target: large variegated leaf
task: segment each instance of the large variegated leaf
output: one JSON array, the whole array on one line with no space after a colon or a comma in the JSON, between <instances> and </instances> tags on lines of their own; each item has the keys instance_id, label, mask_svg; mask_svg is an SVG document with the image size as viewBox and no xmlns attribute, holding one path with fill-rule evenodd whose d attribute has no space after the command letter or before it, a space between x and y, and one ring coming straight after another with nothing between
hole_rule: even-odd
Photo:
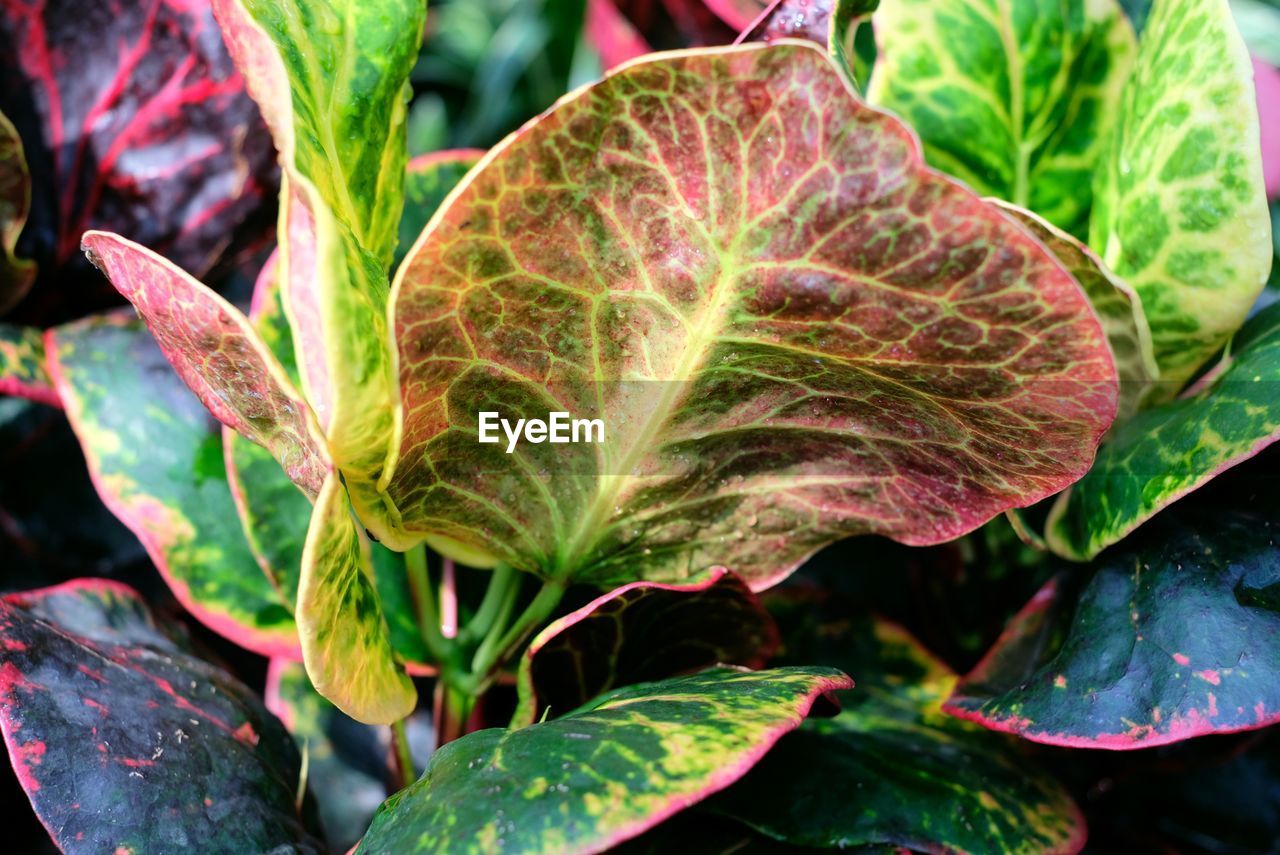
<instances>
[{"instance_id":1,"label":"large variegated leaf","mask_svg":"<svg viewBox=\"0 0 1280 855\"><path fill-rule=\"evenodd\" d=\"M317 691L352 718L369 724L391 724L404 718L415 708L417 697L413 684L396 660L375 584L369 545L353 518L346 492L336 473L330 475L316 501L303 553L297 605L298 628L306 671Z\"/></svg>"},{"instance_id":2,"label":"large variegated leaf","mask_svg":"<svg viewBox=\"0 0 1280 855\"><path fill-rule=\"evenodd\" d=\"M802 42L667 55L634 64L567 100L486 156L432 221L397 276L394 309L402 388L399 462L387 489L399 512L398 526L377 536L402 546L426 537L444 550L486 551L523 570L607 584L681 579L715 564L730 566L758 589L780 578L814 549L841 536L875 531L915 545L959 536L1005 509L1054 493L1081 475L1115 412L1115 370L1099 325L1078 285L1038 242L960 185L924 167L909 129L861 103L822 51ZM604 422L603 443L479 443L478 414L484 410L514 421L559 412Z\"/></svg>"},{"instance_id":3,"label":"large variegated leaf","mask_svg":"<svg viewBox=\"0 0 1280 855\"><path fill-rule=\"evenodd\" d=\"M295 339L304 388L325 430L329 447L363 515L376 518L385 513L377 490L390 445L395 380L386 332L387 272L396 244L404 187L407 80L422 41L426 5L418 0L295 0L282 4L265 0L214 0L214 9L233 56L271 128L285 172L279 240L286 306L299 334Z\"/></svg>"},{"instance_id":4,"label":"large variegated leaf","mask_svg":"<svg viewBox=\"0 0 1280 855\"><path fill-rule=\"evenodd\" d=\"M292 480L314 497L332 466L313 413L241 311L168 261L149 250L119 236L101 232L89 232L82 243L92 262L108 276L114 286L134 304L179 375L218 420L272 452Z\"/></svg>"},{"instance_id":5,"label":"large variegated leaf","mask_svg":"<svg viewBox=\"0 0 1280 855\"><path fill-rule=\"evenodd\" d=\"M560 719L515 730L490 729L469 734L437 750L421 779L385 802L356 852L361 853L497 852L594 853L637 834L738 779L784 734L800 724L819 694L853 685L846 676L830 668L787 668L755 672L715 669L692 676L633 686L607 695Z\"/></svg>"},{"instance_id":6,"label":"large variegated leaf","mask_svg":"<svg viewBox=\"0 0 1280 855\"><path fill-rule=\"evenodd\" d=\"M36 269L32 261L19 258L16 253L16 244L26 222L31 202L31 179L21 139L10 120L0 112L0 316L23 297L35 279Z\"/></svg>"},{"instance_id":7,"label":"large variegated leaf","mask_svg":"<svg viewBox=\"0 0 1280 855\"><path fill-rule=\"evenodd\" d=\"M1252 318L1233 340L1230 354L1193 394L1143 412L1117 429L1100 450L1094 466L1087 475L1058 498L1048 520L1046 537L1051 548L1062 556L1086 561L1120 540L1164 508L1280 439L1280 307L1277 303Z\"/></svg>"},{"instance_id":8,"label":"large variegated leaf","mask_svg":"<svg viewBox=\"0 0 1280 855\"><path fill-rule=\"evenodd\" d=\"M1169 382L1168 396L1224 343L1243 319L1264 285L1271 262L1270 227L1261 167L1258 120L1249 57L1232 20L1227 0L1158 0L1143 31L1139 55L1116 111L1119 117L1094 181L1095 203L1090 222L1089 242L1111 269L1135 286L1147 313L1162 378Z\"/></svg>"},{"instance_id":9,"label":"large variegated leaf","mask_svg":"<svg viewBox=\"0 0 1280 855\"><path fill-rule=\"evenodd\" d=\"M1091 181L1104 142L1114 122L1118 98L1137 49L1132 28L1115 0L883 0L874 19L878 56L869 91L870 100L901 115L920 133L929 163L960 178L979 191L1031 209L1063 229L1083 236L1091 203Z\"/></svg>"},{"instance_id":10,"label":"large variegated leaf","mask_svg":"<svg viewBox=\"0 0 1280 855\"><path fill-rule=\"evenodd\" d=\"M298 641L289 605L258 566L245 541L227 483L218 432L207 411L165 362L165 357L140 321L112 317L87 320L55 329L48 334L49 361L55 387L83 449L88 467L102 500L139 539L181 603L204 624L237 643L263 655L298 656Z\"/></svg>"},{"instance_id":11,"label":"large variegated leaf","mask_svg":"<svg viewBox=\"0 0 1280 855\"><path fill-rule=\"evenodd\" d=\"M47 370L43 334L40 330L26 327L18 327L0 323L0 394L24 398L53 406L61 405Z\"/></svg>"},{"instance_id":12,"label":"large variegated leaf","mask_svg":"<svg viewBox=\"0 0 1280 855\"><path fill-rule=\"evenodd\" d=\"M320 853L324 847L311 831L316 827L312 806L299 798L300 758L287 733L250 690L225 671L199 659L171 639L153 620L139 595L122 585L84 578L52 588L10 595L0 601L0 723L13 767L39 818L62 851L70 853L132 853L192 851Z\"/></svg>"},{"instance_id":13,"label":"large variegated leaf","mask_svg":"<svg viewBox=\"0 0 1280 855\"><path fill-rule=\"evenodd\" d=\"M945 708L954 714L1040 742L1058 745L1120 749L1143 748L1201 735L1262 727L1280 721L1280 612L1275 594L1280 562L1275 498L1240 491L1235 501L1188 502L1164 512L1124 548L1098 559L1091 575L1081 578L1079 569L1048 583L1011 623L998 643L958 687Z\"/></svg>"}]
</instances>

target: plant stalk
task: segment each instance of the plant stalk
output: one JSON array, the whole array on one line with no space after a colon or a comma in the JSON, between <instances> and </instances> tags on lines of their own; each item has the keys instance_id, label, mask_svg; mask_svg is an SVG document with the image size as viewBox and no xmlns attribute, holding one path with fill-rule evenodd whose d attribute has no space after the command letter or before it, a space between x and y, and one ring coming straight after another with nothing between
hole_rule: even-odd
<instances>
[{"instance_id":1,"label":"plant stalk","mask_svg":"<svg viewBox=\"0 0 1280 855\"><path fill-rule=\"evenodd\" d=\"M416 780L417 775L415 771L404 719L391 724L391 738L395 763L396 790L401 789Z\"/></svg>"}]
</instances>

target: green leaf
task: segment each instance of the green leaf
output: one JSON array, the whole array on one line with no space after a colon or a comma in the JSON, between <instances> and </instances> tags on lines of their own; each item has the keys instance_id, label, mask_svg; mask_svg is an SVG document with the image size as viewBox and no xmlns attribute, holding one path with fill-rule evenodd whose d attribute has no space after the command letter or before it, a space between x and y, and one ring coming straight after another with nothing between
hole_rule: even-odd
<instances>
[{"instance_id":1,"label":"green leaf","mask_svg":"<svg viewBox=\"0 0 1280 855\"><path fill-rule=\"evenodd\" d=\"M1010 216L1023 225L1051 251L1081 285L1100 319L1115 361L1120 381L1120 403L1116 423L1126 420L1136 412L1150 393L1158 376L1150 330L1140 299L1127 283L1110 272L1097 256L1081 242L1029 211L997 200L992 200Z\"/></svg>"},{"instance_id":2,"label":"green leaf","mask_svg":"<svg viewBox=\"0 0 1280 855\"><path fill-rule=\"evenodd\" d=\"M258 0L215 0L214 9L230 51L272 131L284 170L279 238L286 305L293 325L304 389L322 424L331 452L363 516L375 519L387 513L378 486L390 445L395 386L386 330L387 270L395 250L403 201L408 77L422 40L426 5L418 0L291 0L281 3Z\"/></svg>"},{"instance_id":3,"label":"green leaf","mask_svg":"<svg viewBox=\"0 0 1280 855\"><path fill-rule=\"evenodd\" d=\"M38 816L62 852L129 853L189 851L318 853L313 805L299 797L300 758L286 731L249 689L224 670L196 657L158 625L137 593L115 582L82 578L56 587L9 595L0 602L0 723L13 767Z\"/></svg>"},{"instance_id":4,"label":"green leaf","mask_svg":"<svg viewBox=\"0 0 1280 855\"><path fill-rule=\"evenodd\" d=\"M609 592L547 626L530 642L520 662L517 679L519 703L512 722L528 726L539 720L539 710L558 716L617 686L654 680L721 664L761 668L779 643L773 622L749 588L736 576L722 568L714 568L701 579L677 586L637 581Z\"/></svg>"},{"instance_id":5,"label":"green leaf","mask_svg":"<svg viewBox=\"0 0 1280 855\"><path fill-rule=\"evenodd\" d=\"M844 674L829 668L784 668L757 672L714 669L692 676L628 687L596 700L564 718L515 730L492 729L471 733L437 750L420 780L389 799L378 812L357 853L485 852L489 851L567 853L600 851L639 833L738 779L786 732L797 727L821 693L853 685Z\"/></svg>"},{"instance_id":6,"label":"green leaf","mask_svg":"<svg viewBox=\"0 0 1280 855\"><path fill-rule=\"evenodd\" d=\"M1119 117L1094 180L1095 204L1090 221L1089 243L1115 273L1126 279L1140 295L1152 330L1156 358L1169 396L1227 341L1263 288L1271 263L1270 226L1262 175L1258 120L1250 60L1224 0L1157 0L1144 29L1138 58L1116 111Z\"/></svg>"},{"instance_id":7,"label":"green leaf","mask_svg":"<svg viewBox=\"0 0 1280 855\"><path fill-rule=\"evenodd\" d=\"M844 708L836 718L809 721L786 737L743 780L707 802L708 810L735 818L780 841L801 846L839 848L891 845L922 852L975 852L1034 853L1079 851L1085 839L1084 819L1062 785L1019 755L1016 742L945 715L940 708L955 682L955 675L901 628L857 612L840 600L784 591L770 597L772 605L782 598L788 662L800 659L858 667L858 686L842 697Z\"/></svg>"},{"instance_id":8,"label":"green leaf","mask_svg":"<svg viewBox=\"0 0 1280 855\"><path fill-rule=\"evenodd\" d=\"M414 158L407 166L404 211L400 223L395 267L398 267L441 204L463 177L484 155L483 151L475 149L460 149L435 152Z\"/></svg>"},{"instance_id":9,"label":"green leaf","mask_svg":"<svg viewBox=\"0 0 1280 855\"><path fill-rule=\"evenodd\" d=\"M269 450L295 483L314 497L332 466L313 413L243 314L230 303L161 256L110 232L86 232L81 244L91 260L143 317L164 353L182 379L219 421Z\"/></svg>"},{"instance_id":10,"label":"green leaf","mask_svg":"<svg viewBox=\"0 0 1280 855\"><path fill-rule=\"evenodd\" d=\"M47 370L43 334L39 329L20 327L0 323L0 394L24 398L56 407L61 405Z\"/></svg>"},{"instance_id":11,"label":"green leaf","mask_svg":"<svg viewBox=\"0 0 1280 855\"><path fill-rule=\"evenodd\" d=\"M960 185L924 166L910 131L897 120L862 105L823 52L802 42L681 52L634 63L566 100L492 152L469 173L396 275L394 312L402 391L399 461L387 489L400 514L395 531L374 529L380 541L486 552L521 570L610 586L638 579L676 581L718 564L731 567L758 590L779 579L816 549L842 536L875 532L915 545L958 537L1003 510L1053 494L1083 474L1115 407L1115 370L1101 330L1078 285L1038 242ZM602 444L480 444L477 431L480 411L496 411L512 422L560 411L606 424Z\"/></svg>"},{"instance_id":12,"label":"green leaf","mask_svg":"<svg viewBox=\"0 0 1280 855\"><path fill-rule=\"evenodd\" d=\"M353 719L370 724L390 724L405 718L416 707L417 693L410 679L396 661L374 580L369 546L353 517L345 489L336 474L331 474L317 498L303 553L297 605L298 629L307 673L317 691Z\"/></svg>"},{"instance_id":13,"label":"green leaf","mask_svg":"<svg viewBox=\"0 0 1280 855\"><path fill-rule=\"evenodd\" d=\"M883 0L874 20L878 51L868 99L901 115L920 134L929 163L961 179L981 193L995 196L1036 212L1065 231L1084 236L1091 202L1091 179L1114 121L1120 92L1137 51L1132 27L1114 0Z\"/></svg>"},{"instance_id":14,"label":"green leaf","mask_svg":"<svg viewBox=\"0 0 1280 855\"><path fill-rule=\"evenodd\" d=\"M1280 304L1273 305L1250 320L1232 342L1232 353L1187 396L1143 412L1120 427L1104 443L1090 472L1056 500L1047 523L1046 539L1053 552L1077 560L1087 560L1123 538L1166 507L1280 439Z\"/></svg>"},{"instance_id":15,"label":"green leaf","mask_svg":"<svg viewBox=\"0 0 1280 855\"><path fill-rule=\"evenodd\" d=\"M1143 748L1202 735L1264 727L1280 719L1280 603L1275 596L1280 572L1276 501L1246 493L1225 504L1219 499L1183 504L1158 516L1140 536L1096 562L1090 575L1077 570L1049 582L1011 623L985 659L960 684L946 706L948 712L1039 742L1065 746L1122 749Z\"/></svg>"},{"instance_id":16,"label":"green leaf","mask_svg":"<svg viewBox=\"0 0 1280 855\"><path fill-rule=\"evenodd\" d=\"M35 262L18 258L16 254L16 244L26 222L31 202L31 179L21 139L13 124L4 114L0 112L0 316L16 304L29 290L35 279L37 271Z\"/></svg>"},{"instance_id":17,"label":"green leaf","mask_svg":"<svg viewBox=\"0 0 1280 855\"><path fill-rule=\"evenodd\" d=\"M298 656L298 639L289 606L257 565L241 531L226 478L220 437L207 411L172 370L141 322L117 316L87 319L48 332L50 370L102 501L138 537L178 600L202 623L238 644L263 655Z\"/></svg>"},{"instance_id":18,"label":"green leaf","mask_svg":"<svg viewBox=\"0 0 1280 855\"><path fill-rule=\"evenodd\" d=\"M873 12L878 8L880 0L835 0L828 35L828 49L837 66L857 89L864 92L870 77L872 60L868 60L859 49L859 43L864 37L861 33L870 31L865 25L870 23Z\"/></svg>"}]
</instances>

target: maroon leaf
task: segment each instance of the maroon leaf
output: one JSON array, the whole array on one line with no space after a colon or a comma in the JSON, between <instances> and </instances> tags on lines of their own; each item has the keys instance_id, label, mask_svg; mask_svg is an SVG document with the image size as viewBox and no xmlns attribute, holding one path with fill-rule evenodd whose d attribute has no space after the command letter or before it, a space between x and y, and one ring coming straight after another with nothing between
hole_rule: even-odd
<instances>
[{"instance_id":1,"label":"maroon leaf","mask_svg":"<svg viewBox=\"0 0 1280 855\"><path fill-rule=\"evenodd\" d=\"M837 0L773 0L755 20L744 28L740 41L762 41L769 42L781 38L799 38L813 41L825 47L828 43L832 17Z\"/></svg>"}]
</instances>

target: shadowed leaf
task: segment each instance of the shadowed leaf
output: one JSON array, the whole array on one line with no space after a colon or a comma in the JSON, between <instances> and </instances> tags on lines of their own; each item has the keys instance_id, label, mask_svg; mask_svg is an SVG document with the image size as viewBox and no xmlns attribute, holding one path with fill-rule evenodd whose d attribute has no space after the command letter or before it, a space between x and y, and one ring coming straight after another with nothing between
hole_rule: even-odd
<instances>
[{"instance_id":1,"label":"shadowed leaf","mask_svg":"<svg viewBox=\"0 0 1280 855\"><path fill-rule=\"evenodd\" d=\"M400 264L441 204L470 168L474 166L485 153L480 149L460 149L435 152L414 158L407 165L405 192L405 206L399 225L399 235L396 253L396 268Z\"/></svg>"},{"instance_id":2,"label":"shadowed leaf","mask_svg":"<svg viewBox=\"0 0 1280 855\"><path fill-rule=\"evenodd\" d=\"M878 57L870 85L869 100L902 116L920 134L929 163L963 180L980 193L995 196L1036 212L1064 230L1084 236L1091 202L1091 181L1105 139L1115 119L1119 95L1137 50L1132 28L1115 0L883 0L874 18Z\"/></svg>"},{"instance_id":3,"label":"shadowed leaf","mask_svg":"<svg viewBox=\"0 0 1280 855\"><path fill-rule=\"evenodd\" d=\"M289 605L258 567L242 533L226 478L218 432L208 413L167 364L161 351L140 321L111 317L91 319L55 329L48 334L50 368L55 386L82 447L91 476L104 503L139 538L179 601L205 625L256 653L298 658L298 640Z\"/></svg>"},{"instance_id":4,"label":"shadowed leaf","mask_svg":"<svg viewBox=\"0 0 1280 855\"><path fill-rule=\"evenodd\" d=\"M9 119L0 112L0 315L2 315L24 296L35 279L36 267L33 261L19 258L16 253L16 244L29 215L31 202L31 179L21 139Z\"/></svg>"},{"instance_id":5,"label":"shadowed leaf","mask_svg":"<svg viewBox=\"0 0 1280 855\"><path fill-rule=\"evenodd\" d=\"M873 39L868 28L873 12L878 8L879 0L835 0L828 37L828 49L838 67L849 81L861 91L865 91L870 75L875 53ZM863 43L869 45L865 54L861 48Z\"/></svg>"},{"instance_id":6,"label":"shadowed leaf","mask_svg":"<svg viewBox=\"0 0 1280 855\"><path fill-rule=\"evenodd\" d=\"M387 490L401 514L395 532L374 529L381 541L486 551L522 570L606 586L636 580L673 581L721 563L759 589L777 580L818 547L845 535L877 532L911 544L935 543L965 533L1003 510L1053 494L1082 474L1115 409L1115 370L1101 330L1079 287L1039 243L960 185L924 167L908 128L859 102L824 53L797 41L668 55L630 65L537 119L472 170L396 276L395 319L402 392L400 456ZM558 411L604 421L603 443L478 443L478 413L484 410L514 421Z\"/></svg>"},{"instance_id":7,"label":"shadowed leaf","mask_svg":"<svg viewBox=\"0 0 1280 855\"><path fill-rule=\"evenodd\" d=\"M1225 343L1262 290L1271 264L1270 227L1261 166L1258 117L1249 58L1225 0L1158 0L1143 31L1138 58L1117 108L1118 119L1094 179L1094 204L1088 241L1110 268L1136 288L1151 325L1156 356L1163 380L1170 381L1167 398Z\"/></svg>"},{"instance_id":8,"label":"shadowed leaf","mask_svg":"<svg viewBox=\"0 0 1280 855\"><path fill-rule=\"evenodd\" d=\"M287 733L250 690L224 671L189 654L154 623L136 592L107 581L82 579L56 587L7 596L0 603L0 722L13 766L39 818L65 852L254 851L322 852L311 805L296 802L301 759Z\"/></svg>"},{"instance_id":9,"label":"shadowed leaf","mask_svg":"<svg viewBox=\"0 0 1280 855\"><path fill-rule=\"evenodd\" d=\"M378 812L357 853L481 852L495 850L558 853L597 852L639 833L738 779L786 732L798 726L821 693L853 685L841 672L825 668L788 668L757 672L714 669L695 675L625 688L592 702L564 718L515 730L490 729L469 734L437 750L419 781L389 799Z\"/></svg>"},{"instance_id":10,"label":"shadowed leaf","mask_svg":"<svg viewBox=\"0 0 1280 855\"><path fill-rule=\"evenodd\" d=\"M765 12L771 4L770 0L703 0L706 4L716 15L736 32L743 32Z\"/></svg>"},{"instance_id":11,"label":"shadowed leaf","mask_svg":"<svg viewBox=\"0 0 1280 855\"><path fill-rule=\"evenodd\" d=\"M1057 499L1047 524L1047 541L1053 552L1078 560L1088 560L1113 543L1117 543L1164 508L1207 483L1227 469L1249 459L1280 438L1280 305L1272 305L1248 321L1232 342L1231 353L1194 394L1140 413L1119 428L1104 443L1090 472Z\"/></svg>"},{"instance_id":12,"label":"shadowed leaf","mask_svg":"<svg viewBox=\"0 0 1280 855\"><path fill-rule=\"evenodd\" d=\"M704 579L680 585L635 582L607 593L547 626L528 646L520 662L517 683L521 702L512 721L526 726L538 721L540 709L558 717L615 686L650 681L719 664L761 667L778 644L773 622L744 582L722 568L713 568Z\"/></svg>"},{"instance_id":13,"label":"shadowed leaf","mask_svg":"<svg viewBox=\"0 0 1280 855\"><path fill-rule=\"evenodd\" d=\"M40 330L26 327L17 327L0 323L0 394L23 398L57 407L62 406L47 371L43 334Z\"/></svg>"}]
</instances>

